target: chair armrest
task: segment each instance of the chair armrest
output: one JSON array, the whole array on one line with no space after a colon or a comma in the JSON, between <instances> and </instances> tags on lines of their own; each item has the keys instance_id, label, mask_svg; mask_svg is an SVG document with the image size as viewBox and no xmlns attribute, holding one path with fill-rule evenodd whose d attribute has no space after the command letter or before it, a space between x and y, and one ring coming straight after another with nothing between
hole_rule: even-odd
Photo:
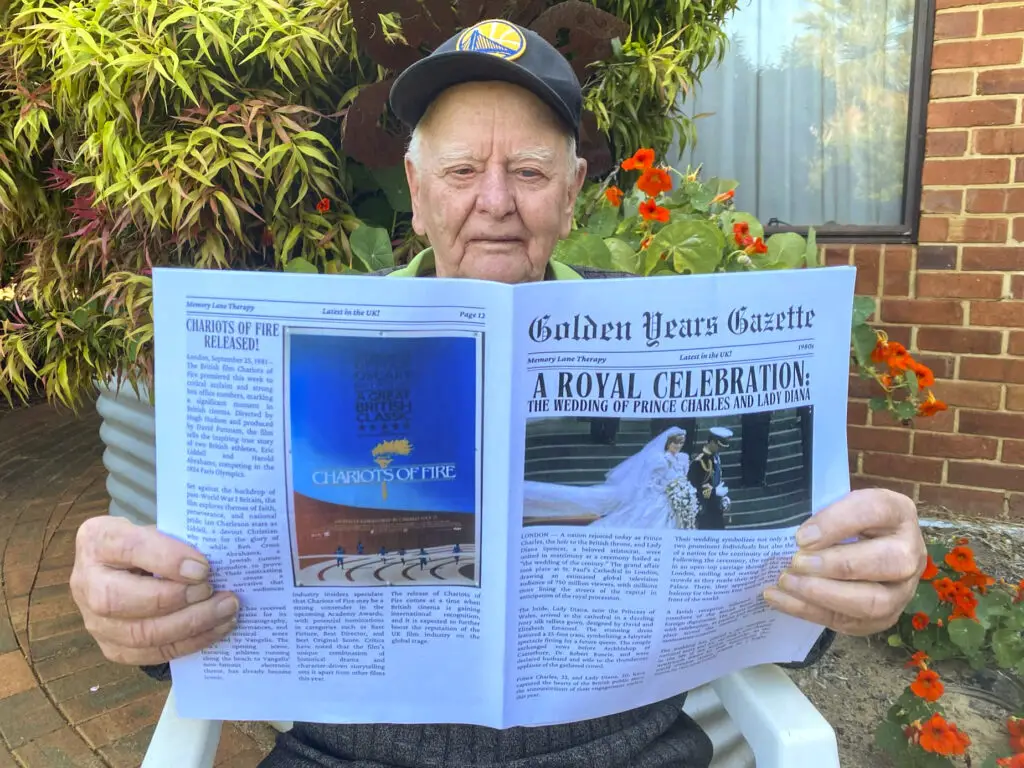
<instances>
[{"instance_id":1,"label":"chair armrest","mask_svg":"<svg viewBox=\"0 0 1024 768\"><path fill-rule=\"evenodd\" d=\"M141 768L212 768L221 733L222 722L216 721L181 718L177 712L173 687L169 693L160 718L148 748Z\"/></svg>"},{"instance_id":2,"label":"chair armrest","mask_svg":"<svg viewBox=\"0 0 1024 768\"><path fill-rule=\"evenodd\" d=\"M821 714L782 670L774 665L761 665L722 677L711 684L730 716L739 728L755 755L757 768L792 768L796 766L813 766L817 768L840 768L835 732Z\"/></svg>"}]
</instances>

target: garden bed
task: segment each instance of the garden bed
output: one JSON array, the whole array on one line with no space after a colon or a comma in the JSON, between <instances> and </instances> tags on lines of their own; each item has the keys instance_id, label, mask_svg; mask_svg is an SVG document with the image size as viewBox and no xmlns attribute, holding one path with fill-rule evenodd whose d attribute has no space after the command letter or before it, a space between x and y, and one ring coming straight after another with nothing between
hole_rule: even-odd
<instances>
[{"instance_id":1,"label":"garden bed","mask_svg":"<svg viewBox=\"0 0 1024 768\"><path fill-rule=\"evenodd\" d=\"M888 646L888 632L868 638L839 637L830 651L818 664L806 669L788 671L791 677L837 731L841 765L845 768L886 768L892 765L890 758L874 745L875 731L890 707L914 678L916 672L903 668L910 655L907 650ZM983 758L1006 744L1007 705L1024 708L1019 691L1006 681L991 674L977 674L965 665L945 662L936 666L946 685L943 706L949 718L972 738L973 765L980 766ZM922 510L922 517L941 520L951 525L948 529L928 530L926 536L937 534L968 537L980 567L997 579L1002 578L1015 583L1024 577L1024 527L999 526L990 521L955 517L940 510Z\"/></svg>"}]
</instances>

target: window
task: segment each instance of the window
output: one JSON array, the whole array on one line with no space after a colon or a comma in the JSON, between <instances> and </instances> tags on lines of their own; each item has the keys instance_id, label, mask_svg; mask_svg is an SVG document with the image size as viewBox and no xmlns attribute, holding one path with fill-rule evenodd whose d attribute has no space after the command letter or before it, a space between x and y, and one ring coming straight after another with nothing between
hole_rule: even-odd
<instances>
[{"instance_id":1,"label":"window","mask_svg":"<svg viewBox=\"0 0 1024 768\"><path fill-rule=\"evenodd\" d=\"M757 215L769 231L801 231L813 225L822 240L909 242L916 238L934 10L931 0L745 0L726 24L730 45L722 62L703 73L701 85L686 99L685 110L696 119L697 141L675 164L682 169L704 165L703 178L714 176L738 180L737 205Z\"/></svg>"}]
</instances>

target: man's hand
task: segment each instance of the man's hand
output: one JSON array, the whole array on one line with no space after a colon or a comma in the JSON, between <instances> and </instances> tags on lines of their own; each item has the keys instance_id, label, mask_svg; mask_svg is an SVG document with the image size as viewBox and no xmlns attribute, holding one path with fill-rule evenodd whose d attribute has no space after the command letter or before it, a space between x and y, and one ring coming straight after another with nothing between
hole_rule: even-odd
<instances>
[{"instance_id":1,"label":"man's hand","mask_svg":"<svg viewBox=\"0 0 1024 768\"><path fill-rule=\"evenodd\" d=\"M158 664L199 651L228 634L235 626L239 600L231 593L215 593L208 582L209 564L194 548L157 531L154 527L142 527L120 518L103 516L89 519L77 531L75 564L70 578L71 593L83 616L86 630L95 638L107 659L116 662L134 665Z\"/></svg>"},{"instance_id":2,"label":"man's hand","mask_svg":"<svg viewBox=\"0 0 1024 768\"><path fill-rule=\"evenodd\" d=\"M788 570L780 577L778 586L767 589L764 595L767 602L779 610L845 634L867 636L891 627L914 595L918 579L926 564L926 551L914 503L907 497L887 490L872 489L856 491L812 517L797 532L797 542L800 548Z\"/></svg>"},{"instance_id":3,"label":"man's hand","mask_svg":"<svg viewBox=\"0 0 1024 768\"><path fill-rule=\"evenodd\" d=\"M705 485L702 490L702 494L705 499L710 499L712 493L712 489L710 485Z\"/></svg>"}]
</instances>

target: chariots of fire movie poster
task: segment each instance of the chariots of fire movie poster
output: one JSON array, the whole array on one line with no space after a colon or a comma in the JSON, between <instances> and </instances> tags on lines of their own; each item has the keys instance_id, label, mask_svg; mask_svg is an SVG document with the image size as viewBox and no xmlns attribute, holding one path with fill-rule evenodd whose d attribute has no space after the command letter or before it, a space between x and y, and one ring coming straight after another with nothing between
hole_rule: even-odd
<instances>
[{"instance_id":1,"label":"chariots of fire movie poster","mask_svg":"<svg viewBox=\"0 0 1024 768\"><path fill-rule=\"evenodd\" d=\"M482 336L476 333L446 333L330 331L291 328L286 333L285 427L289 453L289 497L295 586L320 587L440 586L479 585L479 540L481 496Z\"/></svg>"}]
</instances>

